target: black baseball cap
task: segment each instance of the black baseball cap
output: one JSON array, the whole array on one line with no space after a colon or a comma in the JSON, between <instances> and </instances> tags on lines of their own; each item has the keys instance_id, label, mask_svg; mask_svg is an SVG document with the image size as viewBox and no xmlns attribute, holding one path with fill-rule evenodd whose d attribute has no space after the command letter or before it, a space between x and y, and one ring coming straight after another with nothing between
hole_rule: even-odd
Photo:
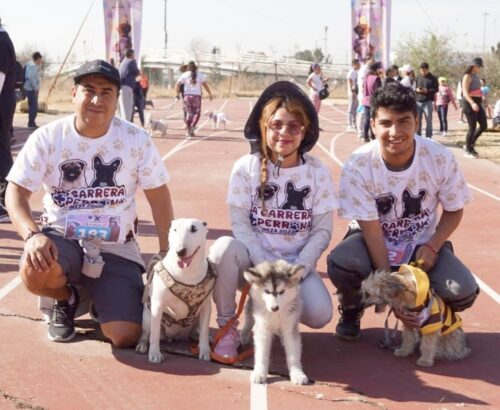
<instances>
[{"instance_id":1,"label":"black baseball cap","mask_svg":"<svg viewBox=\"0 0 500 410\"><path fill-rule=\"evenodd\" d=\"M475 65L479 67L483 67L483 62L482 58L478 57L472 60L471 65Z\"/></svg>"},{"instance_id":2,"label":"black baseball cap","mask_svg":"<svg viewBox=\"0 0 500 410\"><path fill-rule=\"evenodd\" d=\"M75 75L74 80L75 84L79 83L80 80L86 76L96 74L101 75L116 85L120 90L121 82L119 72L114 66L105 61L100 59L96 59L85 63L78 68Z\"/></svg>"}]
</instances>

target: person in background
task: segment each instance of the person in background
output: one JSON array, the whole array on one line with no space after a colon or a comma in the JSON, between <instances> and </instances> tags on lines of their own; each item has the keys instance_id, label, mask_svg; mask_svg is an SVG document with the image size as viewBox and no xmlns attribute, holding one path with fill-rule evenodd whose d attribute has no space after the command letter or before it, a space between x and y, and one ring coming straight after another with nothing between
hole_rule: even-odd
<instances>
[{"instance_id":1,"label":"person in background","mask_svg":"<svg viewBox=\"0 0 500 410\"><path fill-rule=\"evenodd\" d=\"M119 107L120 117L125 120L131 122L134 108L134 91L137 82L136 79L140 72L135 59L135 54L133 49L127 49L125 52L125 58L120 62L119 69L121 84L121 89L119 97Z\"/></svg>"},{"instance_id":2,"label":"person in background","mask_svg":"<svg viewBox=\"0 0 500 410\"><path fill-rule=\"evenodd\" d=\"M205 75L202 73L198 72L198 68L194 61L188 62L187 71L181 75L176 84L176 94L178 99L181 91L181 86L183 86L183 102L186 112L185 123L188 130L188 136L195 137L195 128L199 120L201 113L202 89L203 87L208 94L211 102L213 96Z\"/></svg>"},{"instance_id":3,"label":"person in background","mask_svg":"<svg viewBox=\"0 0 500 410\"><path fill-rule=\"evenodd\" d=\"M483 108L486 114L488 119L492 119L493 111L491 106L489 103L489 97L491 90L490 86L486 84L486 79L482 77L481 81L481 85L482 101Z\"/></svg>"},{"instance_id":4,"label":"person in background","mask_svg":"<svg viewBox=\"0 0 500 410\"><path fill-rule=\"evenodd\" d=\"M412 66L408 64L407 64L402 67L402 72L404 76L400 82L404 87L409 88L415 91L415 77L414 70Z\"/></svg>"},{"instance_id":5,"label":"person in background","mask_svg":"<svg viewBox=\"0 0 500 410\"><path fill-rule=\"evenodd\" d=\"M333 213L337 206L336 192L328 168L316 157L309 154L319 138L319 128L317 111L308 96L296 85L287 81L279 81L266 88L255 104L244 128L244 136L251 141L251 153L243 156L234 164L230 178L227 198L234 237L224 236L217 239L210 249L209 259L215 264L218 275L213 296L217 309L217 324L222 327L234 316L236 305L235 301L237 289L243 287L243 271L264 261L283 259L290 263L306 267L299 290L304 304L300 322L312 328L321 328L330 322L333 310L331 297L315 267L319 258L330 242L333 228ZM213 349L219 356L230 358L237 356L240 340L235 323Z\"/></svg>"},{"instance_id":6,"label":"person in background","mask_svg":"<svg viewBox=\"0 0 500 410\"><path fill-rule=\"evenodd\" d=\"M393 71L394 75L393 77L396 82L401 82L402 78L399 73L399 69L398 65L394 64L391 67L391 68Z\"/></svg>"},{"instance_id":7,"label":"person in background","mask_svg":"<svg viewBox=\"0 0 500 410\"><path fill-rule=\"evenodd\" d=\"M395 69L391 67L392 68L388 68L385 72L385 75L383 79L382 80L382 87L386 86L388 84L393 82L397 82L398 81L394 78L396 77L397 79L397 71L395 71Z\"/></svg>"},{"instance_id":8,"label":"person in background","mask_svg":"<svg viewBox=\"0 0 500 410\"><path fill-rule=\"evenodd\" d=\"M493 129L497 129L500 128L500 98L496 103L494 108L493 115Z\"/></svg>"},{"instance_id":9,"label":"person in background","mask_svg":"<svg viewBox=\"0 0 500 410\"><path fill-rule=\"evenodd\" d=\"M438 81L429 70L429 66L427 62L420 63L420 73L415 80L416 86L415 90L418 112L418 127L417 132L420 136L422 132L423 118L425 115L426 123L426 127L425 138L432 138L433 132L432 118L433 106L435 95L438 90Z\"/></svg>"},{"instance_id":10,"label":"person in background","mask_svg":"<svg viewBox=\"0 0 500 410\"><path fill-rule=\"evenodd\" d=\"M357 130L356 123L356 116L358 105L358 87L357 83L358 71L360 67L359 59L354 59L351 64L351 68L348 72L346 77L347 81L348 107L347 114L348 120L348 124L349 128L356 131Z\"/></svg>"},{"instance_id":11,"label":"person in background","mask_svg":"<svg viewBox=\"0 0 500 410\"><path fill-rule=\"evenodd\" d=\"M133 122L133 118L136 109L139 116L139 119L142 127L144 127L145 123L144 115L145 101L143 91L139 81L136 81L136 85L133 90L134 92L133 97L134 95L134 109L132 115L131 122Z\"/></svg>"},{"instance_id":12,"label":"person in background","mask_svg":"<svg viewBox=\"0 0 500 410\"><path fill-rule=\"evenodd\" d=\"M364 105L365 116L365 120L363 130L363 136L364 142L368 142L372 139L374 139L374 136L370 126L370 114L371 98L375 91L382 86L381 76L383 72L382 63L380 62L374 62L369 68L369 72L365 78L364 85L364 96L362 102L363 107Z\"/></svg>"},{"instance_id":13,"label":"person in background","mask_svg":"<svg viewBox=\"0 0 500 410\"><path fill-rule=\"evenodd\" d=\"M309 73L306 83L310 90L309 95L312 102L318 113L321 107L321 101L319 93L325 86L325 85L329 80L329 78L324 79L322 76L321 66L317 63L315 63L310 66Z\"/></svg>"},{"instance_id":14,"label":"person in background","mask_svg":"<svg viewBox=\"0 0 500 410\"><path fill-rule=\"evenodd\" d=\"M464 156L468 158L477 158L479 154L475 149L475 143L480 136L487 127L487 118L482 103L481 82L478 75L483 65L483 60L479 57L474 59L467 67L464 73L462 81L463 105L463 110L467 119L468 127L466 135L465 153ZM479 123L479 129L477 126Z\"/></svg>"},{"instance_id":15,"label":"person in background","mask_svg":"<svg viewBox=\"0 0 500 410\"><path fill-rule=\"evenodd\" d=\"M367 74L369 70L369 66L375 62L374 58L372 57L363 62L360 67L358 74L357 85L358 83L358 100L357 119L358 139L364 139L364 134L365 112L364 107L362 103L364 96L364 81Z\"/></svg>"},{"instance_id":16,"label":"person in background","mask_svg":"<svg viewBox=\"0 0 500 410\"><path fill-rule=\"evenodd\" d=\"M438 115L439 120L440 124L440 131L444 137L448 135L448 122L447 117L449 104L452 103L456 111L457 109L457 105L451 89L448 85L446 77L439 77L438 81L439 83L439 87L435 97L434 107Z\"/></svg>"},{"instance_id":17,"label":"person in background","mask_svg":"<svg viewBox=\"0 0 500 410\"><path fill-rule=\"evenodd\" d=\"M147 100L147 96L149 89L149 78L141 69L139 76L139 83L144 99L144 107L145 105Z\"/></svg>"},{"instance_id":18,"label":"person in background","mask_svg":"<svg viewBox=\"0 0 500 410\"><path fill-rule=\"evenodd\" d=\"M14 46L7 31L0 24L0 222L11 222L5 204L5 194L7 186L7 182L6 178L9 172L13 162L11 151L11 132L16 104L15 88L16 80L16 55Z\"/></svg>"},{"instance_id":19,"label":"person in background","mask_svg":"<svg viewBox=\"0 0 500 410\"><path fill-rule=\"evenodd\" d=\"M472 198L454 154L443 145L416 134L418 119L415 93L395 82L376 90L372 99L371 124L377 139L357 149L344 164L339 185L339 217L352 220L347 234L341 242L337 244L327 257L327 273L337 289L341 316L336 327L336 337L345 340L353 340L361 337L360 322L364 309L361 300L360 285L363 280L375 270L396 271L400 265L415 261L428 274L432 288L455 311L462 311L472 306L479 293L479 287L472 273L455 255L449 238L460 225L465 206ZM417 312L395 310L396 315L408 325L416 327Z\"/></svg>"},{"instance_id":20,"label":"person in background","mask_svg":"<svg viewBox=\"0 0 500 410\"><path fill-rule=\"evenodd\" d=\"M31 62L27 63L25 70L25 77L24 88L28 102L28 128L33 129L39 128L35 122L38 111L38 100L41 81L41 74L42 56L38 51L33 53Z\"/></svg>"}]
</instances>

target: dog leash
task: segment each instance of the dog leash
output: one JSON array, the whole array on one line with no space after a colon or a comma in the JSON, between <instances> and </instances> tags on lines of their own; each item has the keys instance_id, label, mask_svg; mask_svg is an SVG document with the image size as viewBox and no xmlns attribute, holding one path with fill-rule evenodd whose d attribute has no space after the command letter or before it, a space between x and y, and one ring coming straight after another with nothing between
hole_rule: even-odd
<instances>
[{"instance_id":1,"label":"dog leash","mask_svg":"<svg viewBox=\"0 0 500 410\"><path fill-rule=\"evenodd\" d=\"M215 353L215 348L219 341L227 334L229 330L239 318L243 310L246 299L250 289L250 284L247 283L242 290L236 314L221 328L218 331L215 335L211 344L211 359L222 364L233 364L244 360L250 356L253 355L254 351L253 347L249 347L241 352L238 356L228 358ZM194 343L191 347L192 352L196 355L198 354L198 345Z\"/></svg>"}]
</instances>

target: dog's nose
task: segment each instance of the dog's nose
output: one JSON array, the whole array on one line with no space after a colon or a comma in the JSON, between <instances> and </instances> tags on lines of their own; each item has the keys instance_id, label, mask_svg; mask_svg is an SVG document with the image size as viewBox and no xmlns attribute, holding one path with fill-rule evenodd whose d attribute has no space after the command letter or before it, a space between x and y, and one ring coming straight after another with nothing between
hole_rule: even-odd
<instances>
[{"instance_id":1,"label":"dog's nose","mask_svg":"<svg viewBox=\"0 0 500 410\"><path fill-rule=\"evenodd\" d=\"M178 251L177 250L177 255L180 257L185 257L187 252L187 250L188 249L184 248L182 249Z\"/></svg>"},{"instance_id":2,"label":"dog's nose","mask_svg":"<svg viewBox=\"0 0 500 410\"><path fill-rule=\"evenodd\" d=\"M273 312L275 312L279 310L279 306L274 306L271 308Z\"/></svg>"}]
</instances>

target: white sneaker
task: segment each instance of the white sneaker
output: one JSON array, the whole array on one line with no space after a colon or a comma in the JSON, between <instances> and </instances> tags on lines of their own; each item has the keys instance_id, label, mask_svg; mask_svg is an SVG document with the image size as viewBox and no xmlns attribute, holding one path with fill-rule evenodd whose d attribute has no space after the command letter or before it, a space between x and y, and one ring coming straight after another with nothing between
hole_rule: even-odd
<instances>
[{"instance_id":1,"label":"white sneaker","mask_svg":"<svg viewBox=\"0 0 500 410\"><path fill-rule=\"evenodd\" d=\"M466 158L473 158L473 159L477 158L477 155L471 152L467 152L467 150L464 154L465 159Z\"/></svg>"}]
</instances>

